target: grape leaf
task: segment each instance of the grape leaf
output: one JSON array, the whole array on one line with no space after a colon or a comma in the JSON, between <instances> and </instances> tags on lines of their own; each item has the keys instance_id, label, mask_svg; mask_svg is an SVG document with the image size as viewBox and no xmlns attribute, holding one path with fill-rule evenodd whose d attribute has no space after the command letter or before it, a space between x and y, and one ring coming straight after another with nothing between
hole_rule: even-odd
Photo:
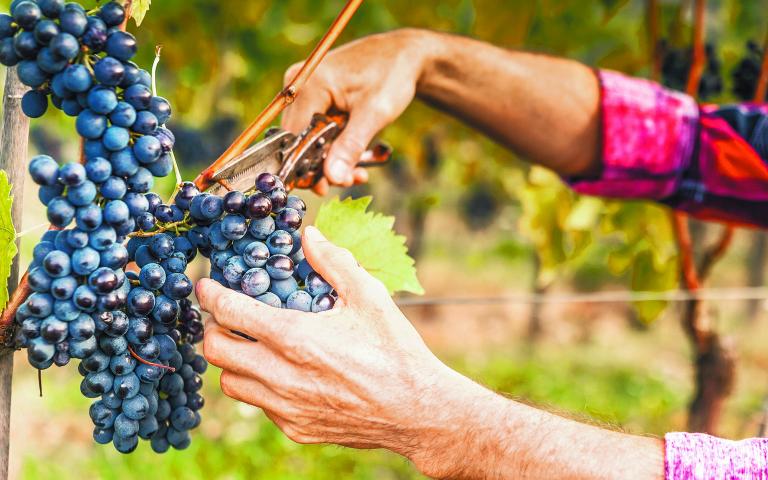
<instances>
[{"instance_id":1,"label":"grape leaf","mask_svg":"<svg viewBox=\"0 0 768 480\"><path fill-rule=\"evenodd\" d=\"M16 231L13 224L11 214L13 199L11 195L11 186L4 170L0 170L0 287L0 311L4 310L9 298L8 285L12 262L18 251L15 241L16 237Z\"/></svg>"},{"instance_id":2,"label":"grape leaf","mask_svg":"<svg viewBox=\"0 0 768 480\"><path fill-rule=\"evenodd\" d=\"M131 5L131 16L134 20L137 26L140 26L145 16L149 9L152 0L133 0L133 2Z\"/></svg>"},{"instance_id":3,"label":"grape leaf","mask_svg":"<svg viewBox=\"0 0 768 480\"><path fill-rule=\"evenodd\" d=\"M414 260L408 255L404 237L393 232L394 217L366 211L373 197L368 196L355 199L340 200L335 198L325 203L319 208L314 225L333 243L350 250L362 267L384 284L390 293L404 291L422 295L424 291L417 278Z\"/></svg>"}]
</instances>

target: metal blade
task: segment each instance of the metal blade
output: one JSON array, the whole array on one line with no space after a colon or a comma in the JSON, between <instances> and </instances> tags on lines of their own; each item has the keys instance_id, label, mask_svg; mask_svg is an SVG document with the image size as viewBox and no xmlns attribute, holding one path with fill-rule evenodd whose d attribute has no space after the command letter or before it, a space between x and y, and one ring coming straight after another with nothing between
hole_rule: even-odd
<instances>
[{"instance_id":1,"label":"metal blade","mask_svg":"<svg viewBox=\"0 0 768 480\"><path fill-rule=\"evenodd\" d=\"M238 156L234 158L213 174L212 181L217 182L209 191L214 194L223 195L228 190L220 184L225 182L229 189L243 191L247 190L254 186L254 181L259 174L265 172L277 174L282 166L283 158L283 150L294 142L296 138L295 134L282 130L278 130L260 142L251 147Z\"/></svg>"}]
</instances>

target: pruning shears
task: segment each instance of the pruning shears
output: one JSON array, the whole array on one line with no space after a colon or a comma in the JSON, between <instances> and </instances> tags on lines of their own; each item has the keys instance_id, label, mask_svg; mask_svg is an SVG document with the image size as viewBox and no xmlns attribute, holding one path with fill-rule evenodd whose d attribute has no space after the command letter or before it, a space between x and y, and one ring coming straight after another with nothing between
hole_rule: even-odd
<instances>
[{"instance_id":1,"label":"pruning shears","mask_svg":"<svg viewBox=\"0 0 768 480\"><path fill-rule=\"evenodd\" d=\"M323 165L332 144L346 125L348 117L345 113L318 114L314 115L309 125L304 131L297 135L280 128L269 129L265 134L265 138L244 151L219 167L210 167L201 174L196 183L201 190L209 189L210 193L219 194L228 190L237 190L244 191L252 187L255 179L260 173L269 172L279 176L288 190L295 188L312 188L323 176ZM391 148L380 141L364 154L358 166L364 167L381 165L389 161L391 154Z\"/></svg>"}]
</instances>

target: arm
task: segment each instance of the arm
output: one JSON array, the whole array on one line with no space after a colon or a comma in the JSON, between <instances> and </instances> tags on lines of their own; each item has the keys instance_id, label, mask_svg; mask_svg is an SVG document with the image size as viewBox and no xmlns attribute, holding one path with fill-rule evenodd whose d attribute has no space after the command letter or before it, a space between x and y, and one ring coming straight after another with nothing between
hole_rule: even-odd
<instances>
[{"instance_id":1,"label":"arm","mask_svg":"<svg viewBox=\"0 0 768 480\"><path fill-rule=\"evenodd\" d=\"M409 458L422 473L438 478L604 478L655 479L663 477L663 447L659 440L609 431L571 421L501 397L448 368L431 353L413 327L393 303L382 284L365 272L348 252L328 243L316 229L306 228L303 243L308 260L336 289L340 297L334 309L317 315L271 308L206 279L196 285L201 307L212 314L214 321L207 327L204 348L210 362L224 369L220 380L225 394L259 407L292 439L301 443L333 443L359 448L386 448ZM229 333L234 329L259 340L255 343Z\"/></svg>"},{"instance_id":2,"label":"arm","mask_svg":"<svg viewBox=\"0 0 768 480\"><path fill-rule=\"evenodd\" d=\"M416 96L433 105L471 124L533 162L552 169L562 175L585 175L599 171L599 85L593 70L575 61L502 49L473 39L421 30L407 29L366 37L331 51L307 85L283 116L283 127L297 132L306 126L313 113L326 111L331 107L351 113L349 125L332 147L326 167L326 176L332 183L347 186L366 179L364 170L353 168L365 148L379 131L400 116ZM295 65L286 72L286 79L291 79L299 66Z\"/></svg>"},{"instance_id":3,"label":"arm","mask_svg":"<svg viewBox=\"0 0 768 480\"><path fill-rule=\"evenodd\" d=\"M332 107L350 113L350 123L332 147L325 173L332 184L347 185L368 180L366 170L354 167L374 134L396 119L416 96L471 124L523 156L562 175L580 193L607 197L652 199L700 218L768 228L768 106L748 104L719 108L710 106L700 108L691 97L662 88L657 84L608 71L597 72L574 61L507 50L467 38L417 30L401 30L363 38L332 51L283 118L283 126L296 132L304 127L314 112L323 112ZM329 184L323 180L315 190L325 194ZM293 76L295 65L285 76Z\"/></svg>"}]
</instances>

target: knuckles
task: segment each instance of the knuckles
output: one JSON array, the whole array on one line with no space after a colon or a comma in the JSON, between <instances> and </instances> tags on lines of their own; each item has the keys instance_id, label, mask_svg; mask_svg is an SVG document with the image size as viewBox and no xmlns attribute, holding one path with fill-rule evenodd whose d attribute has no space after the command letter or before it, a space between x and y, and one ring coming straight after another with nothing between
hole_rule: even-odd
<instances>
[{"instance_id":1,"label":"knuckles","mask_svg":"<svg viewBox=\"0 0 768 480\"><path fill-rule=\"evenodd\" d=\"M220 317L225 319L229 318L233 318L237 315L237 311L239 308L239 301L231 293L227 292L220 295L216 298L215 313L216 320L219 321Z\"/></svg>"},{"instance_id":2,"label":"knuckles","mask_svg":"<svg viewBox=\"0 0 768 480\"><path fill-rule=\"evenodd\" d=\"M287 85L293 79L300 69L304 62L299 62L290 66L286 71L283 78L283 85Z\"/></svg>"}]
</instances>

